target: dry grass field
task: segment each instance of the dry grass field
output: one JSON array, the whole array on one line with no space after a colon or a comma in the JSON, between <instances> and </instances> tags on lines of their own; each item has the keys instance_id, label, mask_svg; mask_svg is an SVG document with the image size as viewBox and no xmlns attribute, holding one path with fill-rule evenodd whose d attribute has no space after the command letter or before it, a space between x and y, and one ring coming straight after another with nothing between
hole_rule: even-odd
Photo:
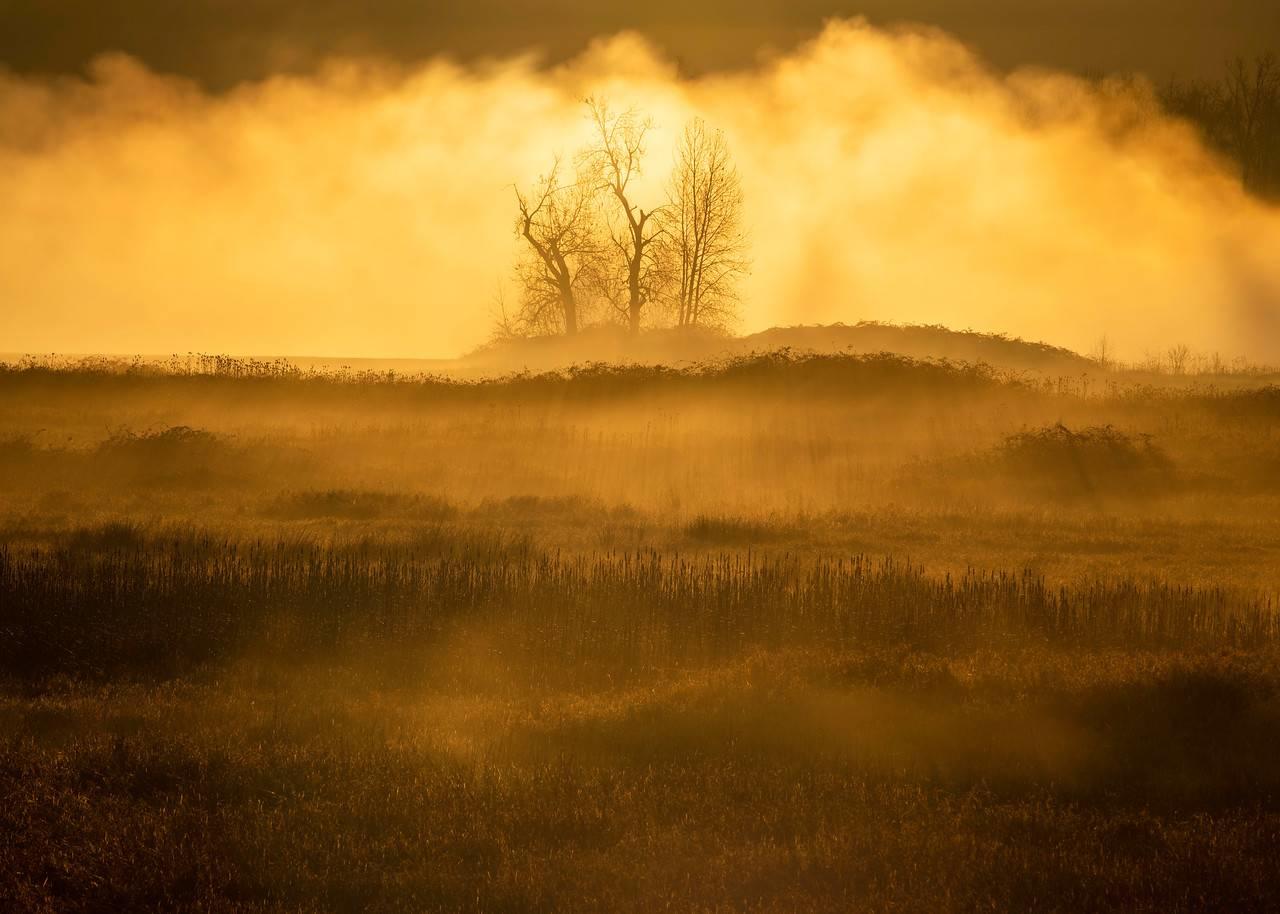
<instances>
[{"instance_id":1,"label":"dry grass field","mask_svg":"<svg viewBox=\"0 0 1280 914\"><path fill-rule=\"evenodd\" d=\"M1264 377L1239 374L1190 378L1096 370L1069 375L881 355L806 355L785 351L683 368L602 366L468 382L374 373L304 372L279 363L8 365L0 374L0 908L17 911L1273 911L1280 902L1280 662L1280 391Z\"/></svg>"}]
</instances>

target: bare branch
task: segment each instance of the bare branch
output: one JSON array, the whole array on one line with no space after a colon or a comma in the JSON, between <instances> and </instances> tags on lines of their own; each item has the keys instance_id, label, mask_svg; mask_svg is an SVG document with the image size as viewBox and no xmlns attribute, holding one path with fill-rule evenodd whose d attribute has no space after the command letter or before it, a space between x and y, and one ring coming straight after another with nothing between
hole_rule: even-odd
<instances>
[{"instance_id":1,"label":"bare branch","mask_svg":"<svg viewBox=\"0 0 1280 914\"><path fill-rule=\"evenodd\" d=\"M639 332L658 277L658 264L654 244L660 233L656 209L646 210L635 203L632 181L642 173L647 138L653 122L642 118L633 108L614 114L605 101L589 98L585 102L593 131L593 141L582 154L581 163L599 191L611 199L613 205L606 207L606 221L613 246L613 257L601 266L598 278L601 292L626 321L632 333ZM625 308L619 304L625 293Z\"/></svg>"},{"instance_id":2,"label":"bare branch","mask_svg":"<svg viewBox=\"0 0 1280 914\"><path fill-rule=\"evenodd\" d=\"M726 140L720 131L710 131L700 119L688 123L676 153L676 161L669 187L669 203L662 215L664 246L671 264L672 284L670 302L678 326L723 325L733 320L737 304L737 281L749 271L743 226L743 199L740 180L733 165Z\"/></svg>"},{"instance_id":3,"label":"bare branch","mask_svg":"<svg viewBox=\"0 0 1280 914\"><path fill-rule=\"evenodd\" d=\"M581 318L579 291L587 264L598 254L600 247L591 207L592 188L584 180L564 181L561 161L556 159L551 169L527 195L517 187L515 191L517 206L516 232L529 246L529 256L518 264L516 273L523 290L520 323L529 332L562 332L573 335L579 329Z\"/></svg>"}]
</instances>

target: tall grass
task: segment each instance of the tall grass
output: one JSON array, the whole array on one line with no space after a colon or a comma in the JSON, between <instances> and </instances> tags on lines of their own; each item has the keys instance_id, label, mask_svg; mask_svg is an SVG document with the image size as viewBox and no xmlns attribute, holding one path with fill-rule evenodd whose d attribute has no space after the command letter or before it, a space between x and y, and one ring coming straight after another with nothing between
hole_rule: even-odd
<instances>
[{"instance_id":1,"label":"tall grass","mask_svg":"<svg viewBox=\"0 0 1280 914\"><path fill-rule=\"evenodd\" d=\"M806 560L736 554L694 560L651 552L569 557L467 538L428 553L372 540L350 546L273 542L240 543L192 535L163 538L109 537L95 550L82 535L54 548L0 547L0 666L22 677L55 673L171 675L253 649L283 656L360 644L429 641L462 624L498 626L513 645L545 660L630 669L651 668L719 657L748 648L818 643L838 648L880 643L952 650L1029 640L1039 643L1124 646L1185 645L1254 646L1273 642L1280 633L1273 597L1221 588L1178 587L1156 581L1088 580L1053 588L1036 574L971 571L958 577L929 575L918 565L891 559Z\"/></svg>"}]
</instances>

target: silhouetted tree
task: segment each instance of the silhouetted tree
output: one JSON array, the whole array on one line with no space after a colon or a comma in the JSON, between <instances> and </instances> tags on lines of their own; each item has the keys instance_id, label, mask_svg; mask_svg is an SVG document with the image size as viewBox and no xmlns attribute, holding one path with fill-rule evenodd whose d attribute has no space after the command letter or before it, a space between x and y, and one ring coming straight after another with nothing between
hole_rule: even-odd
<instances>
[{"instance_id":1,"label":"silhouetted tree","mask_svg":"<svg viewBox=\"0 0 1280 914\"><path fill-rule=\"evenodd\" d=\"M1104 333L1097 341L1092 351L1091 356L1101 369L1105 370L1114 367L1115 361L1112 351L1112 346L1107 335Z\"/></svg>"},{"instance_id":2,"label":"silhouetted tree","mask_svg":"<svg viewBox=\"0 0 1280 914\"><path fill-rule=\"evenodd\" d=\"M1185 374L1192 354L1190 348L1187 344L1179 344L1169 348L1167 352L1170 369L1171 373L1179 376Z\"/></svg>"},{"instance_id":3,"label":"silhouetted tree","mask_svg":"<svg viewBox=\"0 0 1280 914\"><path fill-rule=\"evenodd\" d=\"M1280 195L1280 60L1272 53L1249 61L1239 58L1229 64L1223 78L1216 82L1172 83L1164 88L1162 95L1166 108L1198 125L1209 143L1237 163L1245 189L1260 195Z\"/></svg>"},{"instance_id":4,"label":"silhouetted tree","mask_svg":"<svg viewBox=\"0 0 1280 914\"><path fill-rule=\"evenodd\" d=\"M609 255L601 259L597 278L599 291L624 320L632 334L639 333L646 307L653 301L660 282L656 243L661 232L655 209L646 210L636 203L633 180L641 174L647 136L652 128L651 121L641 119L634 108L615 114L604 101L589 98L586 103L593 128L593 140L579 158L596 187L607 195L605 207Z\"/></svg>"},{"instance_id":5,"label":"silhouetted tree","mask_svg":"<svg viewBox=\"0 0 1280 914\"><path fill-rule=\"evenodd\" d=\"M578 178L564 182L562 163L557 159L551 170L528 194L516 189L518 212L516 231L528 244L528 256L517 265L517 277L523 290L518 321L524 332L562 332L568 335L576 334L582 321L579 291L600 251L594 219L593 190L589 182Z\"/></svg>"},{"instance_id":6,"label":"silhouetted tree","mask_svg":"<svg viewBox=\"0 0 1280 914\"><path fill-rule=\"evenodd\" d=\"M1241 165L1243 182L1248 189L1260 192L1276 189L1276 180L1280 176L1280 61L1270 53L1250 63L1241 58L1233 62L1223 83L1222 98L1225 111L1226 137L1230 148Z\"/></svg>"},{"instance_id":7,"label":"silhouetted tree","mask_svg":"<svg viewBox=\"0 0 1280 914\"><path fill-rule=\"evenodd\" d=\"M602 301L608 304L634 335L642 329L655 302L669 302L674 322L681 326L722 326L732 321L738 300L737 283L748 270L741 184L724 136L696 119L687 125L678 145L665 205L647 209L638 204L635 191L652 125L633 109L614 114L603 101L586 101L593 139L575 158L576 172L570 181L560 159L528 194L517 188L517 232L528 247L516 270L522 297L514 319L503 306L498 331L501 337L551 332L576 333L584 323L586 306Z\"/></svg>"},{"instance_id":8,"label":"silhouetted tree","mask_svg":"<svg viewBox=\"0 0 1280 914\"><path fill-rule=\"evenodd\" d=\"M678 326L724 325L733 319L738 301L737 282L748 272L741 183L722 131L710 130L702 120L696 119L687 124L676 151L676 159L669 187L669 204L662 212L666 252L672 263L671 298Z\"/></svg>"}]
</instances>

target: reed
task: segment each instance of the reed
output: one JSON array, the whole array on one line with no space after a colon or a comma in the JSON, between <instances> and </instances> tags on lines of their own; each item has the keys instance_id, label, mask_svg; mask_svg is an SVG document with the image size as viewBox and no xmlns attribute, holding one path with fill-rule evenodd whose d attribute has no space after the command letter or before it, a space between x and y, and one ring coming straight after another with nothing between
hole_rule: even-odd
<instances>
[{"instance_id":1,"label":"reed","mask_svg":"<svg viewBox=\"0 0 1280 914\"><path fill-rule=\"evenodd\" d=\"M1280 633L1273 596L1228 588L1177 586L1157 580L1081 579L1056 588L1036 574L971 570L961 575L931 575L917 564L892 558L809 559L744 552L695 557L649 551L572 555L506 546L473 535L444 533L431 551L373 538L347 545L278 541L239 542L195 533L156 537L103 529L72 534L62 545L40 548L0 547L0 664L20 675L138 673L170 675L197 665L225 661L251 649L284 655L342 649L344 645L429 639L469 621L502 626L511 638L543 656L627 668L671 666L721 657L753 648L821 644L836 648L892 644L956 651L1011 641L1134 648L1181 645L1251 647L1273 643Z\"/></svg>"}]
</instances>

